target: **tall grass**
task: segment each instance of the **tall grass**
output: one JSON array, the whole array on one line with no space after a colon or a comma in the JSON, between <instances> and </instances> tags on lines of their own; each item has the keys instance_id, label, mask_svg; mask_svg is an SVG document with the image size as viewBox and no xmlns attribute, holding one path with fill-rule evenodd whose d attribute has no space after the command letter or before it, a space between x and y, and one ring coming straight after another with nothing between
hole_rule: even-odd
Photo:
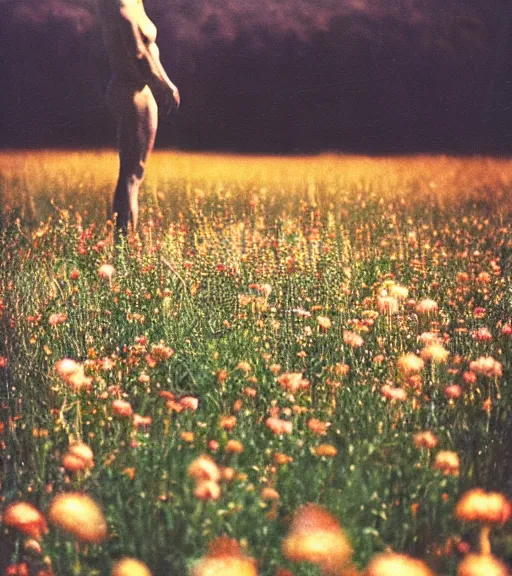
<instances>
[{"instance_id":1,"label":"tall grass","mask_svg":"<svg viewBox=\"0 0 512 576\"><path fill-rule=\"evenodd\" d=\"M48 557L56 574L108 574L113 561L125 555L141 559L157 574L185 574L216 535L235 537L258 562L261 575L285 567L297 575L318 573L310 564L293 565L280 551L294 511L307 502L320 503L341 522L354 549L354 563L362 570L374 554L388 548L422 558L441 574L454 574L462 549L477 548L477 525L460 523L453 515L460 494L473 487L511 493L512 305L510 282L512 162L506 160L435 158L374 159L327 156L308 158L242 158L158 153L153 157L144 191L141 231L118 248L112 243L113 227L106 219L117 166L113 152L0 154L0 183L4 206L1 268L3 385L2 504L24 499L44 511L58 492L78 491L90 494L104 509L110 538L101 545L79 545L54 527L43 539L43 555L32 558L23 548L19 531L5 528L4 535L12 545L12 563L26 560L33 571ZM204 452L226 471L218 500L198 498L187 469ZM74 474L63 468L63 457L75 440L87 443L94 453L94 468ZM55 364L65 357L79 362L91 384L76 390L58 375ZM510 529L493 530L493 553L511 559ZM399 359L410 352L422 356L425 366L415 374L402 370ZM116 414L113 402L121 399L130 403L134 413L149 419L141 423ZM417 447L416 433L432 430L439 443L431 449ZM439 463L440 450L458 454L459 468L447 471ZM269 416L292 423L292 433L274 433L268 423ZM182 409L186 395L199 399L198 410ZM487 372L473 362L489 356L496 361ZM98 273L104 263L115 267L111 279ZM276 490L279 499L267 501L264 487ZM421 302L433 299L436 308L423 313Z\"/></svg>"}]
</instances>

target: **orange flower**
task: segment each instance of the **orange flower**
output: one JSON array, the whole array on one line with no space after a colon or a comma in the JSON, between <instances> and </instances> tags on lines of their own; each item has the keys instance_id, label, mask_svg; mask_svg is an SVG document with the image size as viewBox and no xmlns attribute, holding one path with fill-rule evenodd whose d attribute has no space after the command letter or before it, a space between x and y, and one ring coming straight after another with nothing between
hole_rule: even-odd
<instances>
[{"instance_id":1,"label":"orange flower","mask_svg":"<svg viewBox=\"0 0 512 576\"><path fill-rule=\"evenodd\" d=\"M314 504L307 504L298 510L292 521L289 533L282 543L282 552L285 557L295 562L309 562L319 565L323 571L334 574L340 572L349 564L352 554L352 549L344 532L336 519L322 507Z\"/></svg>"},{"instance_id":2,"label":"orange flower","mask_svg":"<svg viewBox=\"0 0 512 576\"><path fill-rule=\"evenodd\" d=\"M491 273L485 272L487 271L482 271L477 275L476 280L478 283L483 284L490 284L492 278L490 274Z\"/></svg>"},{"instance_id":3,"label":"orange flower","mask_svg":"<svg viewBox=\"0 0 512 576\"><path fill-rule=\"evenodd\" d=\"M98 505L87 494L77 493L64 493L56 496L51 503L48 512L49 521L58 528L70 534L77 539L84 542L97 543L104 541L107 537L107 526L102 512Z\"/></svg>"},{"instance_id":4,"label":"orange flower","mask_svg":"<svg viewBox=\"0 0 512 576\"><path fill-rule=\"evenodd\" d=\"M381 387L381 393L386 399L392 400L405 401L407 398L407 392L405 389L392 387L386 384Z\"/></svg>"},{"instance_id":5,"label":"orange flower","mask_svg":"<svg viewBox=\"0 0 512 576\"><path fill-rule=\"evenodd\" d=\"M332 458L336 456L338 452L336 448L333 446L329 444L320 444L314 449L314 453L316 456L323 457Z\"/></svg>"},{"instance_id":6,"label":"orange flower","mask_svg":"<svg viewBox=\"0 0 512 576\"><path fill-rule=\"evenodd\" d=\"M70 472L74 472L94 468L94 460L93 453L90 447L83 443L79 442L71 444L67 452L63 458L62 464L64 468Z\"/></svg>"},{"instance_id":7,"label":"orange flower","mask_svg":"<svg viewBox=\"0 0 512 576\"><path fill-rule=\"evenodd\" d=\"M194 441L195 437L195 436L194 432L188 431L183 431L180 435L181 439L185 442L187 443L191 443Z\"/></svg>"},{"instance_id":8,"label":"orange flower","mask_svg":"<svg viewBox=\"0 0 512 576\"><path fill-rule=\"evenodd\" d=\"M262 489L261 494L261 499L265 501L270 500L272 501L279 500L280 497L278 492L274 489L270 487L266 487Z\"/></svg>"},{"instance_id":9,"label":"orange flower","mask_svg":"<svg viewBox=\"0 0 512 576\"><path fill-rule=\"evenodd\" d=\"M198 482L194 490L194 495L197 499L207 501L211 500L214 501L219 499L221 494L221 490L218 483L210 480L203 480Z\"/></svg>"},{"instance_id":10,"label":"orange flower","mask_svg":"<svg viewBox=\"0 0 512 576\"><path fill-rule=\"evenodd\" d=\"M307 427L314 433L318 435L326 435L327 431L331 424L329 422L325 422L318 420L320 419L312 418L308 422Z\"/></svg>"},{"instance_id":11,"label":"orange flower","mask_svg":"<svg viewBox=\"0 0 512 576\"><path fill-rule=\"evenodd\" d=\"M419 560L415 559L403 554L399 554L390 552L379 554L372 559L365 572L365 576L434 576L426 564Z\"/></svg>"},{"instance_id":12,"label":"orange flower","mask_svg":"<svg viewBox=\"0 0 512 576\"><path fill-rule=\"evenodd\" d=\"M464 521L476 521L488 524L492 524L503 525L512 516L512 505L509 499L501 493L493 492L487 492L480 488L475 488L464 493L457 505L455 513L457 518Z\"/></svg>"},{"instance_id":13,"label":"orange flower","mask_svg":"<svg viewBox=\"0 0 512 576\"><path fill-rule=\"evenodd\" d=\"M462 393L461 387L458 385L454 384L446 387L444 391L445 396L449 399L452 400L456 399L460 397Z\"/></svg>"},{"instance_id":14,"label":"orange flower","mask_svg":"<svg viewBox=\"0 0 512 576\"><path fill-rule=\"evenodd\" d=\"M299 390L306 389L309 385L309 381L302 378L302 373L284 373L278 377L277 381L282 388L289 391L294 394Z\"/></svg>"},{"instance_id":15,"label":"orange flower","mask_svg":"<svg viewBox=\"0 0 512 576\"><path fill-rule=\"evenodd\" d=\"M47 533L48 530L44 515L32 505L26 502L16 502L9 505L6 509L2 519L4 525L15 529L39 541L43 534Z\"/></svg>"},{"instance_id":16,"label":"orange flower","mask_svg":"<svg viewBox=\"0 0 512 576\"><path fill-rule=\"evenodd\" d=\"M207 455L200 455L188 466L188 475L197 481L206 480L217 482L220 480L221 474L219 468L212 458Z\"/></svg>"},{"instance_id":17,"label":"orange flower","mask_svg":"<svg viewBox=\"0 0 512 576\"><path fill-rule=\"evenodd\" d=\"M240 441L236 440L229 440L226 445L225 450L226 454L227 453L241 454L244 450L244 446Z\"/></svg>"},{"instance_id":18,"label":"orange flower","mask_svg":"<svg viewBox=\"0 0 512 576\"><path fill-rule=\"evenodd\" d=\"M450 451L439 451L436 456L434 464L434 468L440 471L445 475L451 475L458 476L460 464L458 455L454 452Z\"/></svg>"},{"instance_id":19,"label":"orange flower","mask_svg":"<svg viewBox=\"0 0 512 576\"><path fill-rule=\"evenodd\" d=\"M409 353L400 357L397 362L397 367L399 371L403 376L408 377L412 375L416 375L422 371L424 367L424 361L414 353Z\"/></svg>"},{"instance_id":20,"label":"orange flower","mask_svg":"<svg viewBox=\"0 0 512 576\"><path fill-rule=\"evenodd\" d=\"M114 400L111 405L113 413L117 416L122 417L131 417L133 414L133 410L131 405L129 402L121 400Z\"/></svg>"},{"instance_id":21,"label":"orange flower","mask_svg":"<svg viewBox=\"0 0 512 576\"><path fill-rule=\"evenodd\" d=\"M210 543L208 554L193 565L191 571L191 576L257 576L256 562L253 559L242 554L237 541L226 537L221 537L214 540Z\"/></svg>"},{"instance_id":22,"label":"orange flower","mask_svg":"<svg viewBox=\"0 0 512 576\"><path fill-rule=\"evenodd\" d=\"M246 373L250 372L252 368L251 369L251 365L248 362L244 361L240 361L237 366L237 370L238 369Z\"/></svg>"},{"instance_id":23,"label":"orange flower","mask_svg":"<svg viewBox=\"0 0 512 576\"><path fill-rule=\"evenodd\" d=\"M281 453L275 453L274 456L274 460L276 464L281 465L289 464L289 463L293 462L293 458L291 456Z\"/></svg>"},{"instance_id":24,"label":"orange flower","mask_svg":"<svg viewBox=\"0 0 512 576\"><path fill-rule=\"evenodd\" d=\"M164 362L170 359L174 354L174 350L168 346L167 346L162 342L151 347L150 354L151 358L156 362Z\"/></svg>"},{"instance_id":25,"label":"orange flower","mask_svg":"<svg viewBox=\"0 0 512 576\"><path fill-rule=\"evenodd\" d=\"M224 369L222 369L217 372L217 380L219 384L225 383L224 382L227 380L228 376L228 372Z\"/></svg>"},{"instance_id":26,"label":"orange flower","mask_svg":"<svg viewBox=\"0 0 512 576\"><path fill-rule=\"evenodd\" d=\"M133 558L129 558L125 557L115 563L112 569L112 576L151 576L151 573L148 567L142 562Z\"/></svg>"},{"instance_id":27,"label":"orange flower","mask_svg":"<svg viewBox=\"0 0 512 576\"><path fill-rule=\"evenodd\" d=\"M222 481L229 483L230 482L234 479L236 473L235 469L234 469L230 467L223 467L221 470Z\"/></svg>"},{"instance_id":28,"label":"orange flower","mask_svg":"<svg viewBox=\"0 0 512 576\"><path fill-rule=\"evenodd\" d=\"M438 440L436 436L430 431L423 431L425 432L420 432L414 435L413 441L415 446L419 448L431 449L438 445Z\"/></svg>"},{"instance_id":29,"label":"orange flower","mask_svg":"<svg viewBox=\"0 0 512 576\"><path fill-rule=\"evenodd\" d=\"M363 346L364 342L363 338L357 333L351 331L345 330L343 333L343 342L349 346L353 348L358 348Z\"/></svg>"},{"instance_id":30,"label":"orange flower","mask_svg":"<svg viewBox=\"0 0 512 576\"><path fill-rule=\"evenodd\" d=\"M139 427L144 427L146 428L150 426L152 422L152 420L151 416L142 416L138 414L133 414L133 423L134 427L138 428Z\"/></svg>"},{"instance_id":31,"label":"orange flower","mask_svg":"<svg viewBox=\"0 0 512 576\"><path fill-rule=\"evenodd\" d=\"M435 364L444 363L446 362L449 356L449 352L439 343L432 343L424 348L420 353L421 358L425 361L430 361Z\"/></svg>"},{"instance_id":32,"label":"orange flower","mask_svg":"<svg viewBox=\"0 0 512 576\"><path fill-rule=\"evenodd\" d=\"M457 567L457 576L509 576L510 574L509 570L505 564L490 554L484 554L480 555L476 554L468 554Z\"/></svg>"},{"instance_id":33,"label":"orange flower","mask_svg":"<svg viewBox=\"0 0 512 576\"><path fill-rule=\"evenodd\" d=\"M220 421L220 427L225 430L232 431L236 425L237 421L237 420L236 416L232 415L230 416L223 416Z\"/></svg>"},{"instance_id":34,"label":"orange flower","mask_svg":"<svg viewBox=\"0 0 512 576\"><path fill-rule=\"evenodd\" d=\"M188 395L187 396L183 396L179 401L179 403L183 408L191 411L195 411L197 410L199 405L199 401L197 397Z\"/></svg>"},{"instance_id":35,"label":"orange flower","mask_svg":"<svg viewBox=\"0 0 512 576\"><path fill-rule=\"evenodd\" d=\"M318 316L317 318L317 322L319 326L322 330L326 331L331 328L332 323L330 319L327 317L322 316Z\"/></svg>"}]
</instances>

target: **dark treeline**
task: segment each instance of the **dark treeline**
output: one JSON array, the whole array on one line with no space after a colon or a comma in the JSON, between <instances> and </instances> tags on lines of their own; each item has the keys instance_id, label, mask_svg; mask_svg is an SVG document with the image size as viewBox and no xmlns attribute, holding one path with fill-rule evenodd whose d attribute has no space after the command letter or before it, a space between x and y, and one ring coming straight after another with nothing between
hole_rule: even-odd
<instances>
[{"instance_id":1,"label":"dark treeline","mask_svg":"<svg viewBox=\"0 0 512 576\"><path fill-rule=\"evenodd\" d=\"M510 152L512 148L512 45L511 0L146 0L146 9L158 27L162 60L182 94L182 109L160 123L159 145L183 148L268 152L309 152L328 149L374 153L428 151L467 152ZM114 124L104 104L104 92L110 73L96 17L94 0L0 0L1 90L0 145L13 147L50 146L102 146L114 143Z\"/></svg>"}]
</instances>

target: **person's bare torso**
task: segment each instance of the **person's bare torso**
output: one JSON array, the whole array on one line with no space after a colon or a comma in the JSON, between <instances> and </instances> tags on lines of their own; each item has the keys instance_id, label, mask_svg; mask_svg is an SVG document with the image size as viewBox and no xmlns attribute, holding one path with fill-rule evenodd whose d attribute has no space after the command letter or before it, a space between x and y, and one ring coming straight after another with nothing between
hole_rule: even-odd
<instances>
[{"instance_id":1,"label":"person's bare torso","mask_svg":"<svg viewBox=\"0 0 512 576\"><path fill-rule=\"evenodd\" d=\"M148 46L155 43L157 34L156 27L146 14L141 0L99 0L99 5L105 45L109 56L112 70L117 77L138 82L142 80L138 69L135 55L127 55L125 43L125 36L122 32L122 26L127 26L127 21L132 23L135 35L140 35L140 39Z\"/></svg>"}]
</instances>

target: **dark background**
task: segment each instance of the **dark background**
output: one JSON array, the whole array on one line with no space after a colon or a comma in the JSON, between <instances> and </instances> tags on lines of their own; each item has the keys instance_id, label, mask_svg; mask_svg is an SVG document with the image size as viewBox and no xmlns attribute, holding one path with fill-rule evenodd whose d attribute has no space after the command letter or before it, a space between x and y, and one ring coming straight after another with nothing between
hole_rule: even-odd
<instances>
[{"instance_id":1,"label":"dark background","mask_svg":"<svg viewBox=\"0 0 512 576\"><path fill-rule=\"evenodd\" d=\"M510 153L512 149L512 0L145 0L146 10L159 29L158 41L164 65L182 93L182 108L160 122L158 145L187 149L290 153L329 150L372 153L452 152L457 153ZM96 17L94 0L0 0L0 147L76 147L114 145L115 126L103 100L109 69Z\"/></svg>"}]
</instances>

